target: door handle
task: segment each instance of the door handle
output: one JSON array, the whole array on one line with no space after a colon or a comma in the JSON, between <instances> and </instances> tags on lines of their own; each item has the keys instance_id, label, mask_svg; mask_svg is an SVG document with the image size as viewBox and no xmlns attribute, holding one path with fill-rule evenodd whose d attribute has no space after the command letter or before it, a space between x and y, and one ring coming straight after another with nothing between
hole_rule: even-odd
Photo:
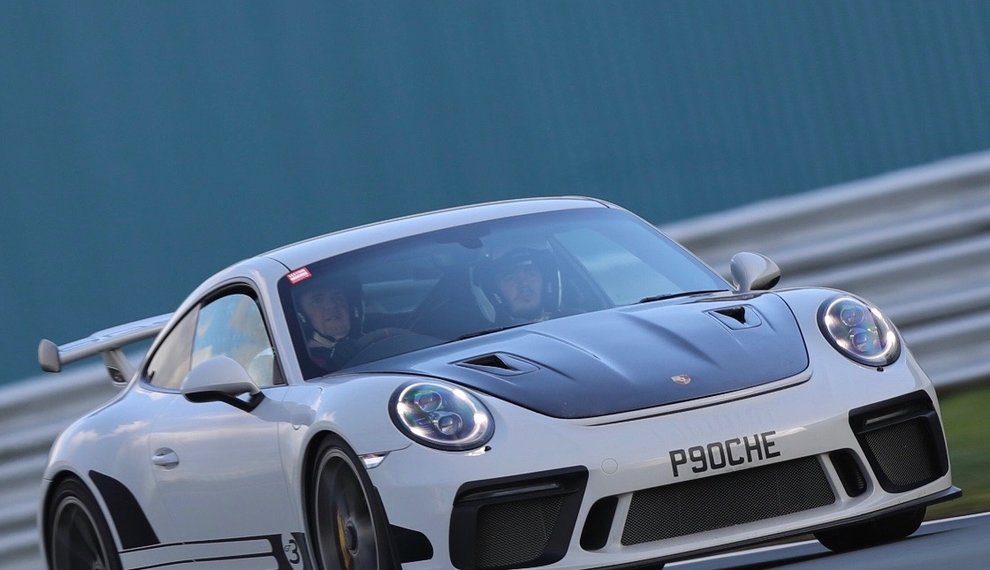
<instances>
[{"instance_id":1,"label":"door handle","mask_svg":"<svg viewBox=\"0 0 990 570\"><path fill-rule=\"evenodd\" d=\"M152 459L153 464L168 469L173 468L179 464L179 459L177 455L173 450L166 448L160 448L153 454Z\"/></svg>"}]
</instances>

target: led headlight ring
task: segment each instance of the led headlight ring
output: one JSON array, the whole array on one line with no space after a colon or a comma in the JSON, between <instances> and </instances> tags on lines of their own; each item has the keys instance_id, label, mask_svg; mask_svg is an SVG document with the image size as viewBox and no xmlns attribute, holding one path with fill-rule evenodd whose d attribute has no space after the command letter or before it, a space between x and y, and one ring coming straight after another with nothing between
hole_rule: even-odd
<instances>
[{"instance_id":1,"label":"led headlight ring","mask_svg":"<svg viewBox=\"0 0 990 570\"><path fill-rule=\"evenodd\" d=\"M478 398L463 388L436 381L421 381L403 385L394 392L390 402L389 410L393 423L406 435L415 441L432 448L449 451L462 451L476 449L488 442L494 430L494 424L491 414Z\"/></svg>"},{"instance_id":2,"label":"led headlight ring","mask_svg":"<svg viewBox=\"0 0 990 570\"><path fill-rule=\"evenodd\" d=\"M848 295L841 295L828 300L821 305L818 315L819 326L826 339L841 353L852 360L864 365L881 368L890 365L900 356L900 342L892 324L876 307Z\"/></svg>"}]
</instances>

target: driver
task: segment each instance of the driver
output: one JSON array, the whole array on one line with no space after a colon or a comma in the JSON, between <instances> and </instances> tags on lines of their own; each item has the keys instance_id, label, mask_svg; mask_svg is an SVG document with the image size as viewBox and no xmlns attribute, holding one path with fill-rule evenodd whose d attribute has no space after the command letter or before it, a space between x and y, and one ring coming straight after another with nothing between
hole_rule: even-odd
<instances>
[{"instance_id":1,"label":"driver","mask_svg":"<svg viewBox=\"0 0 990 570\"><path fill-rule=\"evenodd\" d=\"M526 323L545 320L555 316L550 309L554 304L553 299L555 292L553 272L549 270L549 254L530 248L517 248L506 253L493 261L490 271L489 295L497 311L498 321L504 324Z\"/></svg>"},{"instance_id":2,"label":"driver","mask_svg":"<svg viewBox=\"0 0 990 570\"><path fill-rule=\"evenodd\" d=\"M349 299L346 280L335 281L324 278L311 280L300 285L296 293L296 308L306 336L306 345L310 358L321 368L329 372L338 370L359 351L355 341L360 337L359 299Z\"/></svg>"}]
</instances>

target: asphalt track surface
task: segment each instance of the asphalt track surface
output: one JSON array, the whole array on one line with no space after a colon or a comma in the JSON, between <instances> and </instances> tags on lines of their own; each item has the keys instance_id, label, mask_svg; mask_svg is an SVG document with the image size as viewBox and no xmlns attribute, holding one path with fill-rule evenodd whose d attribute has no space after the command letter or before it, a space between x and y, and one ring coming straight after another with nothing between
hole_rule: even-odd
<instances>
[{"instance_id":1,"label":"asphalt track surface","mask_svg":"<svg viewBox=\"0 0 990 570\"><path fill-rule=\"evenodd\" d=\"M990 512L958 518L927 522L914 534L904 540L857 551L839 554L830 552L815 541L760 548L665 565L665 570L907 570L990 570Z\"/></svg>"}]
</instances>

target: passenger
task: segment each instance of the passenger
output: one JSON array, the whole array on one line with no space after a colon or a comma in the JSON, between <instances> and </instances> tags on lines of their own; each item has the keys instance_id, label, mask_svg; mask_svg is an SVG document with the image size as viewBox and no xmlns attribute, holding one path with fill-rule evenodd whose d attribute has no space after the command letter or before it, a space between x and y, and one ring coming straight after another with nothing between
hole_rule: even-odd
<instances>
[{"instance_id":1,"label":"passenger","mask_svg":"<svg viewBox=\"0 0 990 570\"><path fill-rule=\"evenodd\" d=\"M359 287L355 284L348 284L346 278L336 282L327 278L315 278L300 284L294 294L297 312L304 331L308 353L315 364L328 372L336 371L343 367L358 351L357 340L361 336L360 325L361 320Z\"/></svg>"}]
</instances>

